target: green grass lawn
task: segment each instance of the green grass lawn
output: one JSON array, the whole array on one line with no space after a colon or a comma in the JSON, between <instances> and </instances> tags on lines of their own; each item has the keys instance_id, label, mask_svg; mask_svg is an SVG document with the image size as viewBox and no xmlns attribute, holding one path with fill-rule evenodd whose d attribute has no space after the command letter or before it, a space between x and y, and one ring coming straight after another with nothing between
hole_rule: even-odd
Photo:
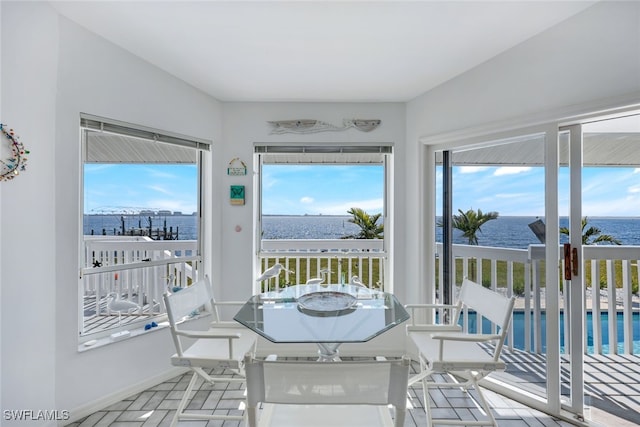
<instances>
[{"instance_id":1,"label":"green grass lawn","mask_svg":"<svg viewBox=\"0 0 640 427\"><path fill-rule=\"evenodd\" d=\"M293 285L296 277L295 273L299 273L300 282L304 283L307 278L320 277L319 269L330 269L329 278L324 283L340 283L339 271L345 272L345 281L349 282L348 271L350 258L334 256L333 257L321 258L319 264L316 258L306 259L302 258L298 267L293 259L289 265L289 269L294 271L294 274L280 274L280 286ZM365 257L361 259L351 257L351 268L352 274L359 274L363 283L372 283L374 287L379 287L382 282L380 271L380 263L377 259L373 261ZM482 277L480 281L476 276L476 259L469 259L469 279L483 284L488 287L491 283L491 260L482 260ZM513 287L514 293L520 295L524 293L524 263L513 263ZM506 261L496 261L497 286L507 286L507 271L508 265ZM614 264L614 279L617 288L622 288L622 262L617 260ZM463 277L463 259L456 259L456 284L461 284ZM601 288L606 288L606 262L601 260L599 281ZM591 261L585 261L585 284L590 287L592 283L591 270ZM545 284L545 264L543 260L540 264L540 270L537 275L543 288ZM632 276L632 293L637 294L639 289L637 274ZM439 260L436 260L436 279L439 283L439 270L438 266ZM369 274L369 262L372 262L371 274ZM271 259L269 266L273 265L276 261ZM284 259L278 261L284 265ZM341 262L343 267L338 268ZM562 274L559 268L558 275Z\"/></svg>"},{"instance_id":2,"label":"green grass lawn","mask_svg":"<svg viewBox=\"0 0 640 427\"><path fill-rule=\"evenodd\" d=\"M477 260L473 259L469 261L469 279L477 282L481 282L484 286L490 286L491 282L491 260L482 260L482 279L475 278L476 272L475 263ZM513 263L513 285L514 293L519 295L524 293L524 264L520 263ZM507 281L507 261L497 261L496 265L497 279L498 285L506 286ZM616 288L622 288L623 284L622 277L622 261L614 261L614 277ZM606 261L600 261L600 275L599 282L602 289L607 287ZM456 258L456 284L461 284L463 277L463 260ZM588 287L592 286L591 261L585 261L585 282ZM542 260L538 277L543 288L545 285L545 264ZM637 275L632 275L632 292L638 295L639 288ZM436 260L436 278L438 279L439 272L438 267L438 260ZM559 269L559 275L563 274ZM561 287L563 282L560 279Z\"/></svg>"}]
</instances>

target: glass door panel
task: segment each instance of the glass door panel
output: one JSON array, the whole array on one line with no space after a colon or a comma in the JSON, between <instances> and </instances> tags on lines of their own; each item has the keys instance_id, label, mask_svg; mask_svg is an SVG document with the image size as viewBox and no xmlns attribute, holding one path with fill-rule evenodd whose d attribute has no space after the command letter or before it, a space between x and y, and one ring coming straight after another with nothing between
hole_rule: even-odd
<instances>
[{"instance_id":1,"label":"glass door panel","mask_svg":"<svg viewBox=\"0 0 640 427\"><path fill-rule=\"evenodd\" d=\"M547 148L547 136L543 131L529 134L476 142L471 145L450 150L451 200L452 226L452 257L451 280L453 284L452 299L456 298L456 289L465 277L503 294L518 296L512 326L503 357L508 363L507 371L493 376L499 383L507 384L508 394L519 393L523 396L535 395L538 401L546 402L549 395L548 378L559 378L559 364L551 377L547 370L547 321L545 317L548 298L546 291L546 230L547 226L545 153ZM443 240L443 211L447 192L443 159L447 157L437 152L435 157L436 167L436 228L435 232L438 249L436 280L439 286L443 285ZM472 333L483 322L476 320L475 325L467 325ZM559 402L558 392L549 396ZM471 223L460 222L461 218L472 219ZM557 231L557 218L551 221ZM553 298L557 305L558 295Z\"/></svg>"}]
</instances>

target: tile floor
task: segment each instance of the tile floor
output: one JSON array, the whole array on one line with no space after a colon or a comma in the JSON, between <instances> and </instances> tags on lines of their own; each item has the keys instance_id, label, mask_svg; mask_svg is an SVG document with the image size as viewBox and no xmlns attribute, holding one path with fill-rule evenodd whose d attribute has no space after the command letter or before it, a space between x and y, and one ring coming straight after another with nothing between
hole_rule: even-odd
<instances>
[{"instance_id":1,"label":"tile floor","mask_svg":"<svg viewBox=\"0 0 640 427\"><path fill-rule=\"evenodd\" d=\"M129 397L89 416L68 425L68 427L86 427L90 426L101 427L154 427L169 426L182 395L188 384L192 373L188 373L174 378L142 392ZM241 406L244 395L244 383L230 382L211 384L203 383L195 392L189 409L205 413L242 414ZM500 427L544 427L571 426L571 424L557 419L488 391L485 394L492 404ZM472 400L461 391L448 389L441 391L431 391L430 396L433 401L433 407L437 417L465 419L474 419L479 413ZM411 406L405 423L406 427L426 426L421 386L416 386L409 389L409 402ZM181 421L178 426L191 427L244 427L246 423L237 421Z\"/></svg>"}]
</instances>

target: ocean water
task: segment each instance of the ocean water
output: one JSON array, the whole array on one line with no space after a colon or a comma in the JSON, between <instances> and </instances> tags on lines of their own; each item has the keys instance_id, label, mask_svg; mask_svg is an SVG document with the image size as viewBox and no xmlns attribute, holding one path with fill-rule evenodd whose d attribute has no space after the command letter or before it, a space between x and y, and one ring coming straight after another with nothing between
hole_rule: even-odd
<instances>
[{"instance_id":1,"label":"ocean water","mask_svg":"<svg viewBox=\"0 0 640 427\"><path fill-rule=\"evenodd\" d=\"M338 239L358 232L358 226L349 222L350 216L263 216L263 239ZM481 231L478 235L478 244L484 246L526 249L529 244L540 243L528 226L538 217L506 216L488 222L482 226ZM140 227L149 228L149 217L141 215L84 215L84 234L101 234L105 233L111 235L120 232L124 220L126 230ZM594 217L588 219L588 226L594 226L600 229L602 233L611 235L619 240L625 245L640 245L640 218L614 218ZM197 232L196 217L191 215L175 215L157 216L150 217L153 230L173 227L174 233L177 229L179 240L195 239ZM454 230L453 237L454 243L466 244L466 241L458 230ZM436 233L438 242L442 242L442 229L438 227ZM568 222L566 218L561 218L559 226L567 226ZM561 244L567 240L561 236Z\"/></svg>"},{"instance_id":2,"label":"ocean water","mask_svg":"<svg viewBox=\"0 0 640 427\"><path fill-rule=\"evenodd\" d=\"M197 235L197 217L193 215L152 215L154 216L133 214L134 215L125 215L97 214L95 215L84 215L83 230L85 235L100 235L104 234L108 235L121 234L123 226L127 235L131 229L143 228L146 229L152 228L154 235L157 229L163 231L166 226L167 232L171 231L178 234L178 240L195 240Z\"/></svg>"},{"instance_id":3,"label":"ocean water","mask_svg":"<svg viewBox=\"0 0 640 427\"><path fill-rule=\"evenodd\" d=\"M352 216L320 216L310 215L308 216L264 216L262 221L263 227L263 239L339 239L345 236L356 234L359 232L359 227L348 221Z\"/></svg>"}]
</instances>

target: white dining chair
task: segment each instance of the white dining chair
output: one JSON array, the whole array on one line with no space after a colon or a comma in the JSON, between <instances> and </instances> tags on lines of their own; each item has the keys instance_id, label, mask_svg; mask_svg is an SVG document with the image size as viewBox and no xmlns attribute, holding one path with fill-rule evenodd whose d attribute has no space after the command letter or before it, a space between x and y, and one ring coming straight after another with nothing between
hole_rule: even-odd
<instances>
[{"instance_id":1,"label":"white dining chair","mask_svg":"<svg viewBox=\"0 0 640 427\"><path fill-rule=\"evenodd\" d=\"M441 327L426 324L421 327L407 328L408 336L417 349L421 369L420 373L410 378L409 384L422 383L427 421L427 427L440 424L472 426L488 425L498 427L490 406L479 383L484 378L496 371L506 370L506 365L500 358L510 326L515 301L515 297L509 298L464 278L456 307L457 317L463 309L476 312L476 323L480 328L483 318L492 323L492 333L484 333L480 330L476 333L456 330L457 324L446 324ZM485 419L473 420L434 419L430 406L429 389L456 388L466 391L472 388L476 390L479 403L486 415ZM440 374L453 381L447 382L434 379L433 374Z\"/></svg>"},{"instance_id":2,"label":"white dining chair","mask_svg":"<svg viewBox=\"0 0 640 427\"><path fill-rule=\"evenodd\" d=\"M193 373L189 384L184 392L171 425L176 426L179 420L244 420L244 415L208 414L185 411L187 406L193 396L192 392L199 378L212 384L217 381L224 382L244 382L244 355L255 353L257 340L254 334L239 324L221 321L208 277L206 277L174 293L165 292L164 300L176 353L171 358L171 363L176 366L189 368ZM213 320L207 330L188 329L189 321L212 314ZM227 371L221 377L204 370L230 370L240 377L231 377Z\"/></svg>"},{"instance_id":3,"label":"white dining chair","mask_svg":"<svg viewBox=\"0 0 640 427\"><path fill-rule=\"evenodd\" d=\"M408 357L392 360L343 361L338 362L259 360L248 356L245 363L247 386L247 421L249 427L340 427L402 427L406 416L407 388L410 361ZM395 413L392 418L390 405Z\"/></svg>"}]
</instances>

